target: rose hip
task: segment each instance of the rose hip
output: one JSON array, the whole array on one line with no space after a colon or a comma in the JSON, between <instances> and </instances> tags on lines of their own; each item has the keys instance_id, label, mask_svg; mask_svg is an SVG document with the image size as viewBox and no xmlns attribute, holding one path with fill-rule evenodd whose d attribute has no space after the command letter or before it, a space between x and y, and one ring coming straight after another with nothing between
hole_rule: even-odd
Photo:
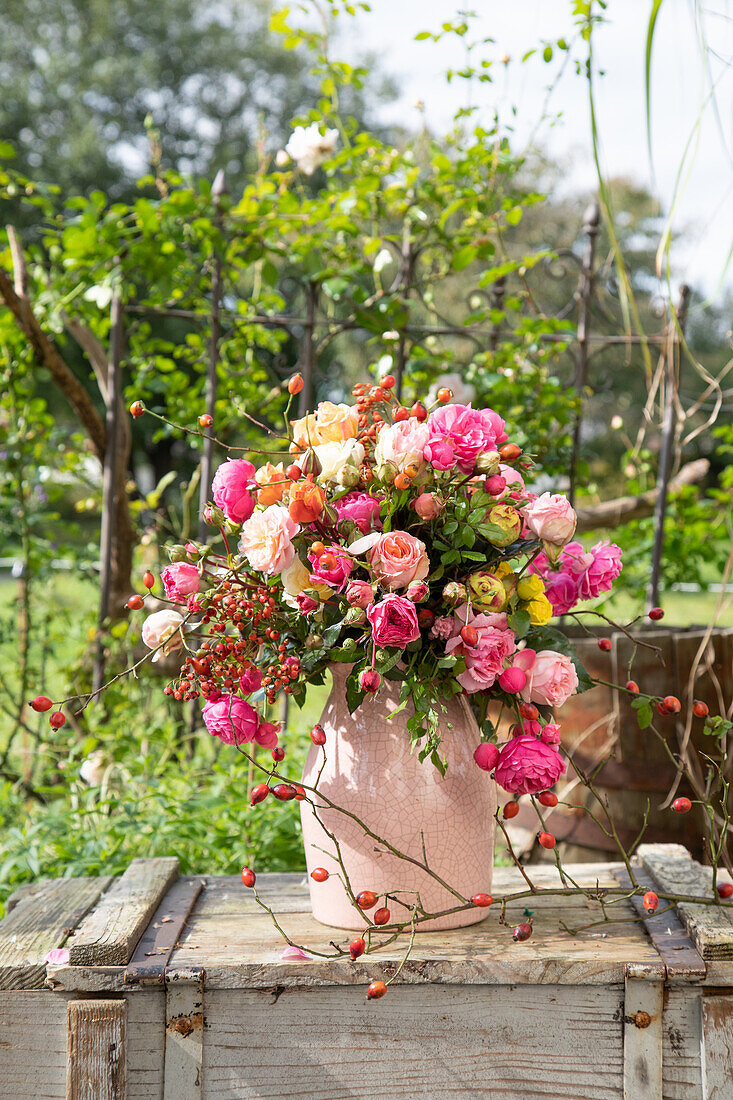
<instances>
[{"instance_id":1,"label":"rose hip","mask_svg":"<svg viewBox=\"0 0 733 1100\"><path fill-rule=\"evenodd\" d=\"M678 813L688 813L691 809L692 804L689 798L683 796L675 799L672 804L672 809Z\"/></svg>"},{"instance_id":2,"label":"rose hip","mask_svg":"<svg viewBox=\"0 0 733 1100\"><path fill-rule=\"evenodd\" d=\"M245 866L242 870L241 875L242 881L245 886L249 888L254 887L256 880L255 872L249 867Z\"/></svg>"},{"instance_id":3,"label":"rose hip","mask_svg":"<svg viewBox=\"0 0 733 1100\"><path fill-rule=\"evenodd\" d=\"M383 925L389 923L391 914L389 908L383 907L376 910L373 917L374 923L377 925Z\"/></svg>"},{"instance_id":4,"label":"rose hip","mask_svg":"<svg viewBox=\"0 0 733 1100\"><path fill-rule=\"evenodd\" d=\"M532 925L528 922L522 922L513 929L512 935L515 942L523 942L529 939L532 933Z\"/></svg>"},{"instance_id":5,"label":"rose hip","mask_svg":"<svg viewBox=\"0 0 733 1100\"><path fill-rule=\"evenodd\" d=\"M53 705L52 700L44 696L38 696L31 701L29 705L35 712L44 712L49 710Z\"/></svg>"},{"instance_id":6,"label":"rose hip","mask_svg":"<svg viewBox=\"0 0 733 1100\"><path fill-rule=\"evenodd\" d=\"M472 904L477 907L487 907L491 905L493 900L491 896L485 893L477 893L471 897Z\"/></svg>"},{"instance_id":7,"label":"rose hip","mask_svg":"<svg viewBox=\"0 0 733 1100\"><path fill-rule=\"evenodd\" d=\"M537 796L540 804L546 807L555 807L558 803L558 797L554 792L548 791L543 791Z\"/></svg>"},{"instance_id":8,"label":"rose hip","mask_svg":"<svg viewBox=\"0 0 733 1100\"><path fill-rule=\"evenodd\" d=\"M367 999L378 999L385 995L387 990L386 985L383 981L374 981L369 986L367 990Z\"/></svg>"},{"instance_id":9,"label":"rose hip","mask_svg":"<svg viewBox=\"0 0 733 1100\"><path fill-rule=\"evenodd\" d=\"M284 801L288 801L296 798L297 792L294 786L283 783L275 785L272 789L272 793L277 800Z\"/></svg>"},{"instance_id":10,"label":"rose hip","mask_svg":"<svg viewBox=\"0 0 733 1100\"><path fill-rule=\"evenodd\" d=\"M538 841L540 845L549 850L554 849L556 845L556 838L551 833L545 832L540 832L538 835Z\"/></svg>"},{"instance_id":11,"label":"rose hip","mask_svg":"<svg viewBox=\"0 0 733 1100\"><path fill-rule=\"evenodd\" d=\"M718 894L721 899L728 899L733 897L733 883L729 882L723 882L717 885L717 890Z\"/></svg>"},{"instance_id":12,"label":"rose hip","mask_svg":"<svg viewBox=\"0 0 733 1100\"><path fill-rule=\"evenodd\" d=\"M503 808L503 815L505 819L510 819L515 817L519 812L519 804L513 800L506 803Z\"/></svg>"},{"instance_id":13,"label":"rose hip","mask_svg":"<svg viewBox=\"0 0 733 1100\"><path fill-rule=\"evenodd\" d=\"M255 805L261 802L268 797L270 790L269 786L265 783L254 786L250 793L250 801L251 805Z\"/></svg>"},{"instance_id":14,"label":"rose hip","mask_svg":"<svg viewBox=\"0 0 733 1100\"><path fill-rule=\"evenodd\" d=\"M65 724L66 718L62 712L58 711L50 715L49 722L52 728L59 729Z\"/></svg>"},{"instance_id":15,"label":"rose hip","mask_svg":"<svg viewBox=\"0 0 733 1100\"><path fill-rule=\"evenodd\" d=\"M356 902L359 908L363 910L368 910L374 907L377 901L377 895L371 891L366 890L359 893L356 897Z\"/></svg>"},{"instance_id":16,"label":"rose hip","mask_svg":"<svg viewBox=\"0 0 733 1100\"><path fill-rule=\"evenodd\" d=\"M659 904L659 899L654 891L647 891L644 895L642 900L644 908L651 913L655 912Z\"/></svg>"},{"instance_id":17,"label":"rose hip","mask_svg":"<svg viewBox=\"0 0 733 1100\"><path fill-rule=\"evenodd\" d=\"M648 615L649 619L653 621L657 621L661 620L664 616L664 610L660 607L655 607L648 610Z\"/></svg>"},{"instance_id":18,"label":"rose hip","mask_svg":"<svg viewBox=\"0 0 733 1100\"><path fill-rule=\"evenodd\" d=\"M611 639L607 638L600 638L598 641L598 648L603 651L606 652L610 651L612 647Z\"/></svg>"},{"instance_id":19,"label":"rose hip","mask_svg":"<svg viewBox=\"0 0 733 1100\"><path fill-rule=\"evenodd\" d=\"M695 700L693 703L693 714L697 717L706 717L709 713L708 705L704 701Z\"/></svg>"},{"instance_id":20,"label":"rose hip","mask_svg":"<svg viewBox=\"0 0 733 1100\"><path fill-rule=\"evenodd\" d=\"M363 938L357 936L351 943L349 948L351 959L355 960L365 952L366 944Z\"/></svg>"},{"instance_id":21,"label":"rose hip","mask_svg":"<svg viewBox=\"0 0 733 1100\"><path fill-rule=\"evenodd\" d=\"M319 883L325 882L329 877L329 872L325 868L317 867L311 873L311 878L315 881Z\"/></svg>"}]
</instances>

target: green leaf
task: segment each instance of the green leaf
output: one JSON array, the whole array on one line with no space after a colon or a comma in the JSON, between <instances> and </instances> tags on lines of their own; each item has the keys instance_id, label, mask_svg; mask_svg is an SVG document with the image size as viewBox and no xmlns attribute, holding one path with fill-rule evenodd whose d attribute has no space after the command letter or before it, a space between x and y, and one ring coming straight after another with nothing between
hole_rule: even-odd
<instances>
[{"instance_id":1,"label":"green leaf","mask_svg":"<svg viewBox=\"0 0 733 1100\"><path fill-rule=\"evenodd\" d=\"M652 709L648 701L645 700L637 711L637 720L640 729L646 729L651 725L652 719Z\"/></svg>"},{"instance_id":2,"label":"green leaf","mask_svg":"<svg viewBox=\"0 0 733 1100\"><path fill-rule=\"evenodd\" d=\"M477 248L473 245L465 245L456 252L453 256L451 263L452 268L456 271L462 271L473 262L477 255Z\"/></svg>"},{"instance_id":3,"label":"green leaf","mask_svg":"<svg viewBox=\"0 0 733 1100\"><path fill-rule=\"evenodd\" d=\"M518 638L523 638L529 630L531 625L531 620L529 612L524 609L518 609L508 616L508 625L514 631Z\"/></svg>"}]
</instances>

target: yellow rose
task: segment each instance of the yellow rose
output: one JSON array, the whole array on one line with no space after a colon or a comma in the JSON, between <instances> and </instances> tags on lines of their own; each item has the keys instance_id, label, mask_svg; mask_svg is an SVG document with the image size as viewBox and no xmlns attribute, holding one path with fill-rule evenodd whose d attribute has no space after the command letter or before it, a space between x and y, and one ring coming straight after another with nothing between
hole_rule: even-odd
<instances>
[{"instance_id":1,"label":"yellow rose","mask_svg":"<svg viewBox=\"0 0 733 1100\"><path fill-rule=\"evenodd\" d=\"M301 593L306 590L315 590L322 599L328 598L332 593L330 586L312 581L308 569L296 555L291 564L282 571L281 576L285 592L293 601Z\"/></svg>"},{"instance_id":2,"label":"yellow rose","mask_svg":"<svg viewBox=\"0 0 733 1100\"><path fill-rule=\"evenodd\" d=\"M545 588L542 578L537 574L530 574L521 578L517 585L517 593L520 599L530 601L536 599L544 594Z\"/></svg>"},{"instance_id":3,"label":"yellow rose","mask_svg":"<svg viewBox=\"0 0 733 1100\"><path fill-rule=\"evenodd\" d=\"M494 571L496 575L503 583L507 596L507 598L512 595L516 587L517 579L516 575L511 566L508 562L502 562L496 567Z\"/></svg>"},{"instance_id":4,"label":"yellow rose","mask_svg":"<svg viewBox=\"0 0 733 1100\"><path fill-rule=\"evenodd\" d=\"M471 575L468 580L469 596L471 604L474 608L489 612L502 612L507 605L507 593L501 578L488 571L481 571Z\"/></svg>"},{"instance_id":5,"label":"yellow rose","mask_svg":"<svg viewBox=\"0 0 733 1100\"><path fill-rule=\"evenodd\" d=\"M529 601L526 608L530 615L530 621L532 626L543 626L548 624L552 618L553 614L553 607L549 600L543 595L541 595L530 601Z\"/></svg>"}]
</instances>

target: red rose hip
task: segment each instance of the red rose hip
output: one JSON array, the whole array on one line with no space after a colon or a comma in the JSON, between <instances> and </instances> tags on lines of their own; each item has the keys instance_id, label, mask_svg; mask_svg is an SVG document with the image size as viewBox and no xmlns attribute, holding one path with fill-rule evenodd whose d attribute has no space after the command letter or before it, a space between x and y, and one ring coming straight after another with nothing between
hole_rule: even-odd
<instances>
[{"instance_id":1,"label":"red rose hip","mask_svg":"<svg viewBox=\"0 0 733 1100\"><path fill-rule=\"evenodd\" d=\"M689 798L682 796L675 799L672 804L672 809L678 813L687 813L690 811L692 804Z\"/></svg>"},{"instance_id":2,"label":"red rose hip","mask_svg":"<svg viewBox=\"0 0 733 1100\"><path fill-rule=\"evenodd\" d=\"M351 959L355 960L365 952L366 948L366 944L363 938L357 937L351 942L349 950Z\"/></svg>"},{"instance_id":3,"label":"red rose hip","mask_svg":"<svg viewBox=\"0 0 733 1100\"><path fill-rule=\"evenodd\" d=\"M50 715L49 722L52 728L59 729L65 724L66 718L62 712L58 711Z\"/></svg>"},{"instance_id":4,"label":"red rose hip","mask_svg":"<svg viewBox=\"0 0 733 1100\"><path fill-rule=\"evenodd\" d=\"M704 701L695 700L693 703L693 714L697 717L706 717L709 713L708 705Z\"/></svg>"},{"instance_id":5,"label":"red rose hip","mask_svg":"<svg viewBox=\"0 0 733 1100\"><path fill-rule=\"evenodd\" d=\"M485 893L478 893L473 895L471 899L472 904L477 907L487 907L491 905L493 900L491 896Z\"/></svg>"},{"instance_id":6,"label":"red rose hip","mask_svg":"<svg viewBox=\"0 0 733 1100\"><path fill-rule=\"evenodd\" d=\"M558 797L554 792L548 791L542 791L537 797L540 804L547 807L555 807L558 803Z\"/></svg>"},{"instance_id":7,"label":"red rose hip","mask_svg":"<svg viewBox=\"0 0 733 1100\"><path fill-rule=\"evenodd\" d=\"M519 812L519 804L513 800L506 803L503 808L503 815L505 819L510 819L515 817Z\"/></svg>"},{"instance_id":8,"label":"red rose hip","mask_svg":"<svg viewBox=\"0 0 733 1100\"><path fill-rule=\"evenodd\" d=\"M647 891L644 895L642 901L644 908L650 913L654 913L658 907L659 903L659 899L654 891Z\"/></svg>"},{"instance_id":9,"label":"red rose hip","mask_svg":"<svg viewBox=\"0 0 733 1100\"><path fill-rule=\"evenodd\" d=\"M312 742L318 746L323 746L326 742L326 736L325 731L322 725L316 724L311 730L310 734Z\"/></svg>"},{"instance_id":10,"label":"red rose hip","mask_svg":"<svg viewBox=\"0 0 733 1100\"><path fill-rule=\"evenodd\" d=\"M383 925L389 923L391 914L389 908L383 907L376 910L373 917L374 923L377 925Z\"/></svg>"},{"instance_id":11,"label":"red rose hip","mask_svg":"<svg viewBox=\"0 0 733 1100\"><path fill-rule=\"evenodd\" d=\"M363 910L368 910L374 907L377 901L377 896L372 891L366 890L359 893L356 897L356 902L359 908Z\"/></svg>"},{"instance_id":12,"label":"red rose hip","mask_svg":"<svg viewBox=\"0 0 733 1100\"><path fill-rule=\"evenodd\" d=\"M39 696L30 701L29 705L35 712L47 712L53 705L52 700L44 696Z\"/></svg>"},{"instance_id":13,"label":"red rose hip","mask_svg":"<svg viewBox=\"0 0 733 1100\"><path fill-rule=\"evenodd\" d=\"M513 930L512 935L515 942L523 942L529 939L532 933L532 925L526 921L517 925Z\"/></svg>"},{"instance_id":14,"label":"red rose hip","mask_svg":"<svg viewBox=\"0 0 733 1100\"><path fill-rule=\"evenodd\" d=\"M255 872L250 868L245 866L242 870L241 875L242 881L245 886L249 888L254 887L256 880Z\"/></svg>"},{"instance_id":15,"label":"red rose hip","mask_svg":"<svg viewBox=\"0 0 733 1100\"><path fill-rule=\"evenodd\" d=\"M648 615L649 619L653 621L657 621L661 620L664 616L664 610L660 607L654 607L649 610Z\"/></svg>"},{"instance_id":16,"label":"red rose hip","mask_svg":"<svg viewBox=\"0 0 733 1100\"><path fill-rule=\"evenodd\" d=\"M325 868L317 867L311 873L311 878L315 881L319 883L325 882L329 877L329 872Z\"/></svg>"},{"instance_id":17,"label":"red rose hip","mask_svg":"<svg viewBox=\"0 0 733 1100\"><path fill-rule=\"evenodd\" d=\"M721 899L728 899L733 897L733 883L729 882L723 882L717 885L717 893Z\"/></svg>"},{"instance_id":18,"label":"red rose hip","mask_svg":"<svg viewBox=\"0 0 733 1100\"><path fill-rule=\"evenodd\" d=\"M541 846L549 850L554 849L556 845L556 839L553 834L543 831L538 834L538 841Z\"/></svg>"},{"instance_id":19,"label":"red rose hip","mask_svg":"<svg viewBox=\"0 0 733 1100\"><path fill-rule=\"evenodd\" d=\"M268 797L270 790L269 786L264 783L255 786L250 793L250 801L251 805L255 805L261 802Z\"/></svg>"},{"instance_id":20,"label":"red rose hip","mask_svg":"<svg viewBox=\"0 0 733 1100\"><path fill-rule=\"evenodd\" d=\"M378 999L385 995L387 990L386 985L383 981L374 981L369 986L367 990L367 999Z\"/></svg>"}]
</instances>

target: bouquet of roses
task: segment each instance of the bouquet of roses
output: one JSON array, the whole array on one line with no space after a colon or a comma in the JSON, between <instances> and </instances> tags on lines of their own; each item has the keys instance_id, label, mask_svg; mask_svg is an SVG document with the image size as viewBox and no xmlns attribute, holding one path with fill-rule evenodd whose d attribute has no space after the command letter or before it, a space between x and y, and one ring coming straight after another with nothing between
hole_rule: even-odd
<instances>
[{"instance_id":1,"label":"bouquet of roses","mask_svg":"<svg viewBox=\"0 0 733 1100\"><path fill-rule=\"evenodd\" d=\"M619 549L602 543L587 552L575 541L576 514L563 495L533 493L524 483L534 466L531 458L509 439L503 419L496 411L451 403L452 392L442 388L431 411L418 401L409 409L396 400L392 376L354 386L354 405L321 402L314 413L287 423L282 454L258 467L244 459L228 459L216 471L206 521L221 531L225 553L197 543L174 546L162 577L167 599L180 608L155 612L143 625L143 639L157 656L186 648L181 675L165 689L180 699L204 698L203 718L209 731L229 744L256 743L277 752L279 725L266 720L267 707L283 692L302 704L308 683L322 683L330 662L348 662L347 701L352 712L387 679L401 682L400 703L414 707L407 726L420 754L442 768L440 745L443 701L459 692L468 694L485 736L474 758L510 792L546 790L565 770L552 710L592 684L565 635L549 626L552 616L608 589L621 568ZM502 714L512 716L511 738L501 747L495 743ZM289 383L291 398L303 387L298 374ZM249 700L264 703L265 716Z\"/></svg>"}]
</instances>

